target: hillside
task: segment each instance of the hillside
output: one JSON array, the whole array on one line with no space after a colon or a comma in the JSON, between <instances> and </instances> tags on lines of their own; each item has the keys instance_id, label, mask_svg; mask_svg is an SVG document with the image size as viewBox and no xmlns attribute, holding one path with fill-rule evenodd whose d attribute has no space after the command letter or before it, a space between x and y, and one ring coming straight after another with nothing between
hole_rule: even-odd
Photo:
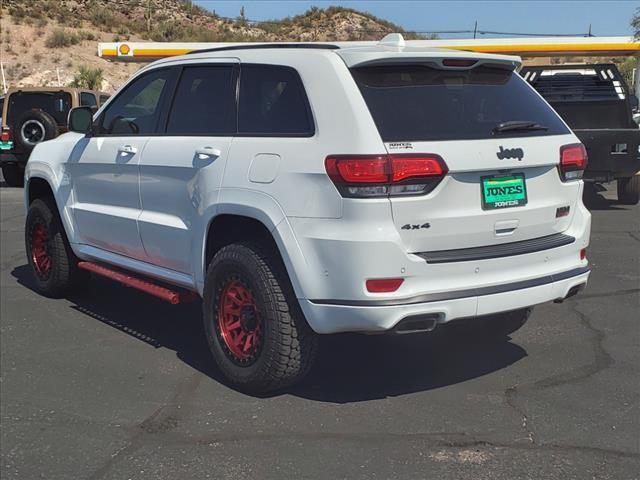
<instances>
[{"instance_id":1,"label":"hillside","mask_svg":"<svg viewBox=\"0 0 640 480\"><path fill-rule=\"evenodd\" d=\"M304 14L261 23L253 23L242 17L227 19L194 5L188 0L35 0L3 0L2 5L0 59L4 65L7 84L13 86L66 85L72 82L81 65L102 70L102 90L112 92L141 64L109 63L96 57L97 42L130 40L135 41L296 41L363 40L378 39L390 32L403 32L401 27L364 12L338 7L323 9L313 7ZM407 34L408 39L416 36Z\"/></svg>"}]
</instances>

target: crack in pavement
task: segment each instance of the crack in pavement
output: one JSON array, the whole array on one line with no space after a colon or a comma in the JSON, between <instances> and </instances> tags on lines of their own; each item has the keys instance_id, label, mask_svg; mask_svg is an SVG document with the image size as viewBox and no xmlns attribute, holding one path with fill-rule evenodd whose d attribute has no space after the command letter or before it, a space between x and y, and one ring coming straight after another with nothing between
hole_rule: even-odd
<instances>
[{"instance_id":1,"label":"crack in pavement","mask_svg":"<svg viewBox=\"0 0 640 480\"><path fill-rule=\"evenodd\" d=\"M580 294L580 300L595 298L602 298L628 295L636 293L640 293L640 288L631 289L621 290L614 292L607 292L588 294ZM567 302L571 301L573 300L568 299Z\"/></svg>"},{"instance_id":2,"label":"crack in pavement","mask_svg":"<svg viewBox=\"0 0 640 480\"><path fill-rule=\"evenodd\" d=\"M144 439L144 444L164 447L171 446L211 446L226 443L230 444L242 442L275 442L280 441L301 443L306 442L352 442L369 445L390 442L414 442L419 441L426 442L427 446L441 448L463 448L486 447L533 451L542 450L598 454L628 458L640 458L640 453L596 447L555 443L540 443L504 442L489 440L463 432L422 432L404 433L382 432L316 432L282 431L270 433L260 432L215 434L197 437L171 431L161 437L157 436L149 436Z\"/></svg>"},{"instance_id":3,"label":"crack in pavement","mask_svg":"<svg viewBox=\"0 0 640 480\"><path fill-rule=\"evenodd\" d=\"M527 415L524 407L518 405L518 397L528 392L538 391L557 386L572 384L583 381L597 373L610 367L615 360L607 353L602 344L605 337L605 332L593 326L587 315L577 309L578 305L569 299L570 309L578 318L583 326L592 333L591 340L594 351L594 359L591 363L577 367L561 373L549 376L534 382L509 387L505 390L504 395L506 404L523 417L522 427L525 431L531 444L537 445L535 430L533 423Z\"/></svg>"},{"instance_id":4,"label":"crack in pavement","mask_svg":"<svg viewBox=\"0 0 640 480\"><path fill-rule=\"evenodd\" d=\"M114 466L124 458L134 453L147 443L145 438L169 432L178 426L181 419L185 415L203 376L201 372L194 372L176 385L174 394L169 402L155 411L134 428L133 433L127 444L113 452L105 463L89 476L89 480L96 480L104 478Z\"/></svg>"}]
</instances>

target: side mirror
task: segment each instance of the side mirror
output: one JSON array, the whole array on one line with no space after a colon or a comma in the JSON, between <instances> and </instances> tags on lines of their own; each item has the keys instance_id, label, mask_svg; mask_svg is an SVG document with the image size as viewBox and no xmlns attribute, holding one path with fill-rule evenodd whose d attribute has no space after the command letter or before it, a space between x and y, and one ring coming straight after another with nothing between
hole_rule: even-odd
<instances>
[{"instance_id":1,"label":"side mirror","mask_svg":"<svg viewBox=\"0 0 640 480\"><path fill-rule=\"evenodd\" d=\"M630 104L631 102L631 107L632 111L637 111L639 107L639 101L637 96L633 94L629 96Z\"/></svg>"},{"instance_id":2,"label":"side mirror","mask_svg":"<svg viewBox=\"0 0 640 480\"><path fill-rule=\"evenodd\" d=\"M85 106L77 107L70 110L68 118L68 127L69 131L86 134L91 132L93 123L93 111L91 107Z\"/></svg>"}]
</instances>

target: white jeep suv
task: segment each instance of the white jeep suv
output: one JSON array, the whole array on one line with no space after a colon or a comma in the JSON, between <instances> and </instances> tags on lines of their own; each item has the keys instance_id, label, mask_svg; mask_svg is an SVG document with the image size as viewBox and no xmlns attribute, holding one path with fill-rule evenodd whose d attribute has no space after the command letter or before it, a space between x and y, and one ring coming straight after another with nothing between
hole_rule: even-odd
<instances>
[{"instance_id":1,"label":"white jeep suv","mask_svg":"<svg viewBox=\"0 0 640 480\"><path fill-rule=\"evenodd\" d=\"M223 47L158 61L140 70L95 114L82 106L69 113L70 132L35 147L26 170L26 251L41 294L60 297L93 271L175 303L197 296L203 297L204 326L215 361L235 387L262 393L294 383L308 371L317 347L317 334L427 331L456 319L495 334L509 334L525 322L531 306L572 296L586 284L590 270L584 253L589 239L590 215L581 202L586 154L578 139L535 90L514 72L521 62L515 57L420 48L384 43L367 45L276 44Z\"/></svg>"}]
</instances>

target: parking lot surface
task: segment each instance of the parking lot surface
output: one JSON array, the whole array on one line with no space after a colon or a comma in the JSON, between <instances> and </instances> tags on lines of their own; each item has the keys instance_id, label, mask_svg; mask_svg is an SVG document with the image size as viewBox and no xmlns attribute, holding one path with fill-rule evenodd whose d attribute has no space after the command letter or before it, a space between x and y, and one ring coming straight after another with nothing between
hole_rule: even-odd
<instances>
[{"instance_id":1,"label":"parking lot surface","mask_svg":"<svg viewBox=\"0 0 640 480\"><path fill-rule=\"evenodd\" d=\"M34 294L23 246L24 209L21 189L0 188L1 218L0 336L1 371L1 479L183 479L192 478L237 479L375 478L386 479L637 479L640 472L640 208L616 205L609 190L592 199L592 242L588 252L593 270L589 285L582 294L563 303L537 306L529 322L510 339L491 342L452 338L442 332L411 336L373 336L342 335L324 338L316 368L302 385L268 398L249 397L224 385L211 359L201 332L200 304L173 306L104 279L94 278L83 293L58 301Z\"/></svg>"}]
</instances>

